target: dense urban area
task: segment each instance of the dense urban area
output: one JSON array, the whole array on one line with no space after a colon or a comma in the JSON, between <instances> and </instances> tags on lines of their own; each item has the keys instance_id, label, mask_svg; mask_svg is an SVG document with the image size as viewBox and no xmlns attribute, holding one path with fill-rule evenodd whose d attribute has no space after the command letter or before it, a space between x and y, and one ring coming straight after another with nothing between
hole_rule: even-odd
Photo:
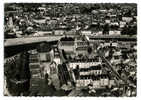
<instances>
[{"instance_id":1,"label":"dense urban area","mask_svg":"<svg viewBox=\"0 0 141 100\"><path fill-rule=\"evenodd\" d=\"M126 3L119 4L109 3L39 3L6 3L4 6L4 95L7 96L79 96L84 97L88 96L105 97L132 97L136 96L137 92L137 4L131 3L130 4Z\"/></svg>"}]
</instances>

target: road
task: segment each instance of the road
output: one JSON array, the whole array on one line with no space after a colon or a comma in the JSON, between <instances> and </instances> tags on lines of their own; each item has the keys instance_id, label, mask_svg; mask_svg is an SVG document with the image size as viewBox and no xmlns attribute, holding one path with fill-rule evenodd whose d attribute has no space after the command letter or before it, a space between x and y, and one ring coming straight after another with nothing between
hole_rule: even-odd
<instances>
[{"instance_id":1,"label":"road","mask_svg":"<svg viewBox=\"0 0 141 100\"><path fill-rule=\"evenodd\" d=\"M102 54L103 53L98 52L98 53L101 58L107 65L118 79L120 79L125 83L127 83L127 79L123 79L117 72L117 70L116 72L110 63Z\"/></svg>"}]
</instances>

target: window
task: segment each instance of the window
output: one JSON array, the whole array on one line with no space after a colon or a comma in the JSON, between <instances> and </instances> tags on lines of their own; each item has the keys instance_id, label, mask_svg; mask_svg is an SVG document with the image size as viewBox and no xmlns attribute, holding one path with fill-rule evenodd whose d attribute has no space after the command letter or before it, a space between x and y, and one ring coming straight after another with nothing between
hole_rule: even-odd
<instances>
[{"instance_id":1,"label":"window","mask_svg":"<svg viewBox=\"0 0 141 100\"><path fill-rule=\"evenodd\" d=\"M118 59L119 59L119 56L116 56L113 58Z\"/></svg>"}]
</instances>

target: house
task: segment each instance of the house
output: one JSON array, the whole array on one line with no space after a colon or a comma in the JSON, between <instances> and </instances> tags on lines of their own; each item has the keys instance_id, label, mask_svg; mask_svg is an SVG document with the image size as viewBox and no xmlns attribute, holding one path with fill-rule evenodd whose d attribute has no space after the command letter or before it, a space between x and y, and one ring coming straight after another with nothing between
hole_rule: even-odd
<instances>
[{"instance_id":1,"label":"house","mask_svg":"<svg viewBox=\"0 0 141 100\"><path fill-rule=\"evenodd\" d=\"M69 37L73 37L71 38L75 37L76 33L75 35L76 31L77 30L73 29L69 31L67 31L63 34Z\"/></svg>"},{"instance_id":2,"label":"house","mask_svg":"<svg viewBox=\"0 0 141 100\"><path fill-rule=\"evenodd\" d=\"M36 34L35 32L33 36L41 36L52 35L52 31L38 31Z\"/></svg>"},{"instance_id":3,"label":"house","mask_svg":"<svg viewBox=\"0 0 141 100\"><path fill-rule=\"evenodd\" d=\"M122 28L127 24L125 23L127 22L123 21L118 22L120 23L120 28Z\"/></svg>"},{"instance_id":4,"label":"house","mask_svg":"<svg viewBox=\"0 0 141 100\"><path fill-rule=\"evenodd\" d=\"M108 11L104 9L103 9L98 10L102 13L107 13Z\"/></svg>"},{"instance_id":5,"label":"house","mask_svg":"<svg viewBox=\"0 0 141 100\"><path fill-rule=\"evenodd\" d=\"M131 17L122 17L122 21L124 21L128 23L132 21L134 19Z\"/></svg>"},{"instance_id":6,"label":"house","mask_svg":"<svg viewBox=\"0 0 141 100\"><path fill-rule=\"evenodd\" d=\"M73 69L76 69L77 65L78 66L81 68L89 68L91 66L95 66L101 64L101 62L94 62L90 61L92 62L89 62L85 61L87 62L76 61L72 61L69 63L69 67Z\"/></svg>"},{"instance_id":7,"label":"house","mask_svg":"<svg viewBox=\"0 0 141 100\"><path fill-rule=\"evenodd\" d=\"M60 55L59 54L54 55L54 59L53 60L58 65L61 64L61 59L60 59ZM54 53L55 54L55 53Z\"/></svg>"},{"instance_id":8,"label":"house","mask_svg":"<svg viewBox=\"0 0 141 100\"><path fill-rule=\"evenodd\" d=\"M84 47L78 47L75 49L75 53L78 57L79 54L83 54L83 55L87 54L87 47L86 46Z\"/></svg>"},{"instance_id":9,"label":"house","mask_svg":"<svg viewBox=\"0 0 141 100\"><path fill-rule=\"evenodd\" d=\"M52 31L54 32L54 35L63 35L64 34L64 30L60 29Z\"/></svg>"},{"instance_id":10,"label":"house","mask_svg":"<svg viewBox=\"0 0 141 100\"><path fill-rule=\"evenodd\" d=\"M90 30L82 30L81 33L83 35L92 35L92 31Z\"/></svg>"},{"instance_id":11,"label":"house","mask_svg":"<svg viewBox=\"0 0 141 100\"><path fill-rule=\"evenodd\" d=\"M79 47L87 47L88 45L89 44L85 41L79 41L79 40L75 42L76 48Z\"/></svg>"},{"instance_id":12,"label":"house","mask_svg":"<svg viewBox=\"0 0 141 100\"><path fill-rule=\"evenodd\" d=\"M110 62L113 64L117 64L121 63L121 59L122 61L121 57L122 55L121 51L115 51L112 58Z\"/></svg>"},{"instance_id":13,"label":"house","mask_svg":"<svg viewBox=\"0 0 141 100\"><path fill-rule=\"evenodd\" d=\"M84 75L86 76L82 75L84 76L80 76L80 78L74 82L76 82L76 87L85 87L91 84L94 89L96 89L105 88L106 86L110 87L114 85L115 85L115 84L114 80L109 78L107 75L103 74L102 75L92 76L86 75L88 76Z\"/></svg>"},{"instance_id":14,"label":"house","mask_svg":"<svg viewBox=\"0 0 141 100\"><path fill-rule=\"evenodd\" d=\"M74 41L60 41L59 46L58 44L58 48L63 50L67 52L73 52L75 50L75 46Z\"/></svg>"},{"instance_id":15,"label":"house","mask_svg":"<svg viewBox=\"0 0 141 100\"><path fill-rule=\"evenodd\" d=\"M105 22L106 24L110 24L111 20L110 19L106 19Z\"/></svg>"},{"instance_id":16,"label":"house","mask_svg":"<svg viewBox=\"0 0 141 100\"><path fill-rule=\"evenodd\" d=\"M109 26L110 25L113 26L111 25L115 26L119 26L119 23L117 22L110 22Z\"/></svg>"},{"instance_id":17,"label":"house","mask_svg":"<svg viewBox=\"0 0 141 100\"><path fill-rule=\"evenodd\" d=\"M103 33L103 31L99 29L95 29L91 31L93 32L90 34L94 36L97 35L102 35Z\"/></svg>"},{"instance_id":18,"label":"house","mask_svg":"<svg viewBox=\"0 0 141 100\"><path fill-rule=\"evenodd\" d=\"M57 63L54 61L53 60L50 64L50 74L58 74L58 72Z\"/></svg>"},{"instance_id":19,"label":"house","mask_svg":"<svg viewBox=\"0 0 141 100\"><path fill-rule=\"evenodd\" d=\"M100 78L98 77L93 77L92 80L93 81L92 84L93 88L100 88Z\"/></svg>"},{"instance_id":20,"label":"house","mask_svg":"<svg viewBox=\"0 0 141 100\"><path fill-rule=\"evenodd\" d=\"M121 35L121 31L119 30L110 30L109 33L109 35Z\"/></svg>"},{"instance_id":21,"label":"house","mask_svg":"<svg viewBox=\"0 0 141 100\"><path fill-rule=\"evenodd\" d=\"M119 46L117 42L112 42L111 45L113 47L118 47Z\"/></svg>"},{"instance_id":22,"label":"house","mask_svg":"<svg viewBox=\"0 0 141 100\"><path fill-rule=\"evenodd\" d=\"M80 68L79 70L80 72L79 71L80 75L98 75L102 74L101 66L99 65L95 66L91 66L88 68Z\"/></svg>"}]
</instances>

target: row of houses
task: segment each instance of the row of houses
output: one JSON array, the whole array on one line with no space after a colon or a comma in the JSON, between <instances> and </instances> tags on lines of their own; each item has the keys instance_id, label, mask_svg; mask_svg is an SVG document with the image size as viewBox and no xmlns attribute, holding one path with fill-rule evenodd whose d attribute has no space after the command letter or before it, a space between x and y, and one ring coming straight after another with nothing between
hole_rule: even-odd
<instances>
[{"instance_id":1,"label":"row of houses","mask_svg":"<svg viewBox=\"0 0 141 100\"><path fill-rule=\"evenodd\" d=\"M101 64L102 63L100 59L99 60L97 63L95 60L89 60L85 62L81 61L82 60L78 61L77 60L68 62L68 66L71 71L72 69L72 74L73 80L76 84L76 87L85 87L91 84L93 87L94 88L103 88L103 87L105 88L106 86L110 87L114 85L115 85L114 80L108 78L110 77L106 76L109 74L103 75L103 70Z\"/></svg>"},{"instance_id":2,"label":"row of houses","mask_svg":"<svg viewBox=\"0 0 141 100\"><path fill-rule=\"evenodd\" d=\"M89 85L90 85L95 89L99 89L103 88L107 87L105 86L110 87L115 85L115 83L113 79L109 79L107 75L101 75L103 74L96 76L82 76L80 79L76 80L76 87L85 87Z\"/></svg>"}]
</instances>

